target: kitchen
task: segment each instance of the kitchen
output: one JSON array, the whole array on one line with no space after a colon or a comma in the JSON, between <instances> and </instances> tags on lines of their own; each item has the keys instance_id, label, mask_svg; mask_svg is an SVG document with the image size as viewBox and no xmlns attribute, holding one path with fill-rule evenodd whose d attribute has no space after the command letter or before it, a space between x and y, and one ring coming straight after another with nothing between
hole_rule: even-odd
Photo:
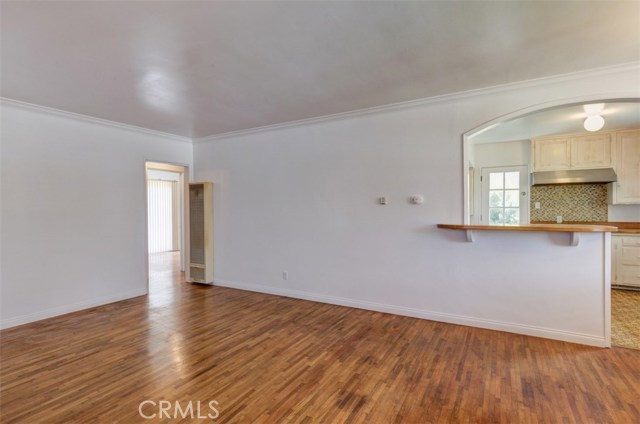
<instances>
[{"instance_id":1,"label":"kitchen","mask_svg":"<svg viewBox=\"0 0 640 424\"><path fill-rule=\"evenodd\" d=\"M604 101L603 103L573 104L534 113L504 122L472 135L469 139L468 218L470 224L506 226L524 224L570 224L607 225L617 227L611 238L611 285L612 345L640 349L640 103L636 101Z\"/></svg>"}]
</instances>

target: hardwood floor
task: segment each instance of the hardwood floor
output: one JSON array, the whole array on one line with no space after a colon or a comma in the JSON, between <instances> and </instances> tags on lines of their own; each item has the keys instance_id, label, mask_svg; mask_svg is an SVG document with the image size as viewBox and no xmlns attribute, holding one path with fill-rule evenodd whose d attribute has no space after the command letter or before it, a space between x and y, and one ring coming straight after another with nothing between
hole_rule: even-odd
<instances>
[{"instance_id":1,"label":"hardwood floor","mask_svg":"<svg viewBox=\"0 0 640 424\"><path fill-rule=\"evenodd\" d=\"M218 419L163 418L162 422L279 423L439 423L453 422L556 423L640 423L640 351L621 348L603 349L286 298L217 287L191 285L178 281L172 263L155 274L150 295L1 331L1 411L3 423L151 423L162 421L139 416L139 404L145 400L203 404L202 415L209 413L208 401L217 400ZM142 408L147 416L159 412L150 402Z\"/></svg>"}]
</instances>

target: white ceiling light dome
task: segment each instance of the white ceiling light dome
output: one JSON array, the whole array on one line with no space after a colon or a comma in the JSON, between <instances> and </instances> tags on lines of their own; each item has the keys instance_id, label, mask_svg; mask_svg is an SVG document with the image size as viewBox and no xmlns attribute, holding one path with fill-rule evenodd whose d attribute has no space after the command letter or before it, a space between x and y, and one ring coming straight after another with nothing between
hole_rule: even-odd
<instances>
[{"instance_id":1,"label":"white ceiling light dome","mask_svg":"<svg viewBox=\"0 0 640 424\"><path fill-rule=\"evenodd\" d=\"M587 117L584 122L584 127L587 131L594 132L600 130L604 125L605 121L603 117L599 115L593 115Z\"/></svg>"},{"instance_id":2,"label":"white ceiling light dome","mask_svg":"<svg viewBox=\"0 0 640 424\"><path fill-rule=\"evenodd\" d=\"M594 132L599 130L603 128L605 121L601 114L604 109L605 103L599 103L597 104L589 104L583 106L584 110L587 115L587 117L584 122L584 127L587 131Z\"/></svg>"}]
</instances>

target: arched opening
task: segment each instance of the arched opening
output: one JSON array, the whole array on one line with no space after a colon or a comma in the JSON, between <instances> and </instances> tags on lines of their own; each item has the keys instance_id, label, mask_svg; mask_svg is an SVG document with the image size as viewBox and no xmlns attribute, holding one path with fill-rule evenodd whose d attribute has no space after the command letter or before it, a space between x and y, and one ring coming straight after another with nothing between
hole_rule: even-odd
<instances>
[{"instance_id":1,"label":"arched opening","mask_svg":"<svg viewBox=\"0 0 640 424\"><path fill-rule=\"evenodd\" d=\"M640 177L637 165L640 161L640 97L598 96L547 103L511 113L477 127L463 135L464 224L508 225L562 222L567 223L598 223L607 222L618 227L640 228ZM611 282L611 325L612 345L640 348L640 280L636 281L640 265L629 262L640 243L640 234L621 232L612 235ZM549 173L590 172L612 170L614 176L578 184L575 180L551 179L547 181L537 178L546 168L540 152L545 143L556 143L560 152L566 152L568 162L555 167L548 165ZM605 125L595 131L588 130L584 120L593 113L587 105L604 104L602 110L596 108ZM599 140L609 148L607 159L602 159L588 148Z\"/></svg>"},{"instance_id":2,"label":"arched opening","mask_svg":"<svg viewBox=\"0 0 640 424\"><path fill-rule=\"evenodd\" d=\"M617 95L611 96L575 98L545 103L509 113L479 126L463 134L463 140L464 224L479 223L478 219L474 223L473 214L477 218L478 192L471 189L479 184L477 167L473 159L473 147L480 144L497 144L530 140L535 137L563 134L588 133L583 124L587 114L583 109L585 104L605 103L605 108L601 115L605 118L605 125L602 129L603 132L631 128L640 128L640 97ZM501 166L531 165L532 158L526 155L522 146L519 146L522 161L528 161L528 163L510 163L508 159L501 161ZM476 174L470 174L470 169L474 169Z\"/></svg>"}]
</instances>

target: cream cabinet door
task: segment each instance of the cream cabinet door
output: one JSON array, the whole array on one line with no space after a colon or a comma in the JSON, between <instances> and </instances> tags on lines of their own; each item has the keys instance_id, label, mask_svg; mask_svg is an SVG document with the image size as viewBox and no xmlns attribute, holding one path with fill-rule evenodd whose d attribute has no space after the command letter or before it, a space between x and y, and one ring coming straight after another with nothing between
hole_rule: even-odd
<instances>
[{"instance_id":1,"label":"cream cabinet door","mask_svg":"<svg viewBox=\"0 0 640 424\"><path fill-rule=\"evenodd\" d=\"M621 235L616 234L612 234L611 241L611 246L612 258L611 269L612 273L611 277L611 284L616 285L620 285L621 253L622 240Z\"/></svg>"},{"instance_id":2,"label":"cream cabinet door","mask_svg":"<svg viewBox=\"0 0 640 424\"><path fill-rule=\"evenodd\" d=\"M640 130L616 131L616 164L617 182L612 184L612 204L640 204Z\"/></svg>"},{"instance_id":3,"label":"cream cabinet door","mask_svg":"<svg viewBox=\"0 0 640 424\"><path fill-rule=\"evenodd\" d=\"M562 170L569 169L571 165L571 158L570 141L568 137L557 137L541 139L533 139L532 143L533 149L533 171L541 171Z\"/></svg>"},{"instance_id":4,"label":"cream cabinet door","mask_svg":"<svg viewBox=\"0 0 640 424\"><path fill-rule=\"evenodd\" d=\"M618 234L612 235L612 284L625 286L640 287L640 235Z\"/></svg>"},{"instance_id":5,"label":"cream cabinet door","mask_svg":"<svg viewBox=\"0 0 640 424\"><path fill-rule=\"evenodd\" d=\"M571 168L576 169L613 168L613 142L611 134L597 134L582 136L575 136L570 139L571 153Z\"/></svg>"}]
</instances>

